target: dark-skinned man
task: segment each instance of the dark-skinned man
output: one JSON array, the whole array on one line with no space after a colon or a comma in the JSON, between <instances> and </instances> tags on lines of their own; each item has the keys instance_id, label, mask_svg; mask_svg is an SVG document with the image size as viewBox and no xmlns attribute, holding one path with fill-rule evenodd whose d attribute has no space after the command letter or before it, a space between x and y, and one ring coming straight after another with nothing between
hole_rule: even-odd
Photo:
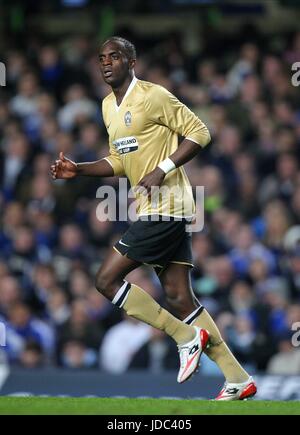
<instances>
[{"instance_id":1,"label":"dark-skinned man","mask_svg":"<svg viewBox=\"0 0 300 435\"><path fill-rule=\"evenodd\" d=\"M132 43L120 37L112 37L102 45L99 57L101 73L105 82L112 87L112 91L103 101L102 108L104 122L108 131L110 155L96 162L76 164L60 153L59 158L51 168L53 178L72 178L76 176L127 176L136 195L138 219L111 249L96 275L96 289L131 316L164 331L177 342L180 359L180 367L177 380L182 383L192 376L199 366L201 354L205 351L210 358L216 362L224 374L226 381L217 400L239 400L251 397L257 392L254 381L240 365L224 342L219 331L212 318L195 297L191 287L190 272L192 266L191 233L185 230L195 214L195 205L190 184L182 165L197 155L210 141L210 134L204 123L174 96L161 86L139 80L135 76L136 50ZM142 264L154 266L165 292L167 301L176 317L162 307L142 289L126 280L126 275ZM178 135L184 138L178 147Z\"/></svg>"}]
</instances>

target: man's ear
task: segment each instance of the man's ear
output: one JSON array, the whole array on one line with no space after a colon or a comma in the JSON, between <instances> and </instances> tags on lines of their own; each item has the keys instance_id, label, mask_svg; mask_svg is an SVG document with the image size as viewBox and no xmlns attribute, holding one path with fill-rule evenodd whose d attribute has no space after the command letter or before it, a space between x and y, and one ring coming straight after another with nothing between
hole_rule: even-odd
<instances>
[{"instance_id":1,"label":"man's ear","mask_svg":"<svg viewBox=\"0 0 300 435\"><path fill-rule=\"evenodd\" d=\"M136 63L136 59L133 59L129 60L129 65L130 69L133 69L134 68Z\"/></svg>"}]
</instances>

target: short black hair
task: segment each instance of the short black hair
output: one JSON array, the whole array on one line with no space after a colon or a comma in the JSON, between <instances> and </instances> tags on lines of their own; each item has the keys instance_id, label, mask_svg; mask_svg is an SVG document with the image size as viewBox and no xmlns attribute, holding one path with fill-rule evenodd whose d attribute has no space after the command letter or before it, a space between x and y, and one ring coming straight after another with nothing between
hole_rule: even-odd
<instances>
[{"instance_id":1,"label":"short black hair","mask_svg":"<svg viewBox=\"0 0 300 435\"><path fill-rule=\"evenodd\" d=\"M103 45L109 42L115 42L122 43L124 47L126 56L129 60L136 59L137 55L136 54L136 49L133 43L122 37L118 36L113 36L106 40Z\"/></svg>"}]
</instances>

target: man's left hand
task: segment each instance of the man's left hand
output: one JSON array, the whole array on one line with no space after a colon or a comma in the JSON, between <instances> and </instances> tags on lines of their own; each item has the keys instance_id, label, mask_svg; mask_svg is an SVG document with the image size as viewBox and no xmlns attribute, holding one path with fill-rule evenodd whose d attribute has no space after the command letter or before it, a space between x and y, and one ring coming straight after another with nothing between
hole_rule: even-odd
<instances>
[{"instance_id":1,"label":"man's left hand","mask_svg":"<svg viewBox=\"0 0 300 435\"><path fill-rule=\"evenodd\" d=\"M148 174L143 177L135 187L134 189L135 193L141 193L145 195L147 194L149 196L151 193L151 187L155 186L160 187L166 175L163 170L158 167L152 171Z\"/></svg>"}]
</instances>

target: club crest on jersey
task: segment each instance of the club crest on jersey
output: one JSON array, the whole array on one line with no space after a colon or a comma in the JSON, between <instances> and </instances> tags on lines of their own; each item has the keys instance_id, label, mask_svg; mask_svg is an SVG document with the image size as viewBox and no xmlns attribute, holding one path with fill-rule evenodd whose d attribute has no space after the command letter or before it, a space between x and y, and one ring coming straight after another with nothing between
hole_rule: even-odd
<instances>
[{"instance_id":1,"label":"club crest on jersey","mask_svg":"<svg viewBox=\"0 0 300 435\"><path fill-rule=\"evenodd\" d=\"M131 126L132 118L131 113L132 112L128 111L125 113L124 120L125 124L127 127Z\"/></svg>"}]
</instances>

